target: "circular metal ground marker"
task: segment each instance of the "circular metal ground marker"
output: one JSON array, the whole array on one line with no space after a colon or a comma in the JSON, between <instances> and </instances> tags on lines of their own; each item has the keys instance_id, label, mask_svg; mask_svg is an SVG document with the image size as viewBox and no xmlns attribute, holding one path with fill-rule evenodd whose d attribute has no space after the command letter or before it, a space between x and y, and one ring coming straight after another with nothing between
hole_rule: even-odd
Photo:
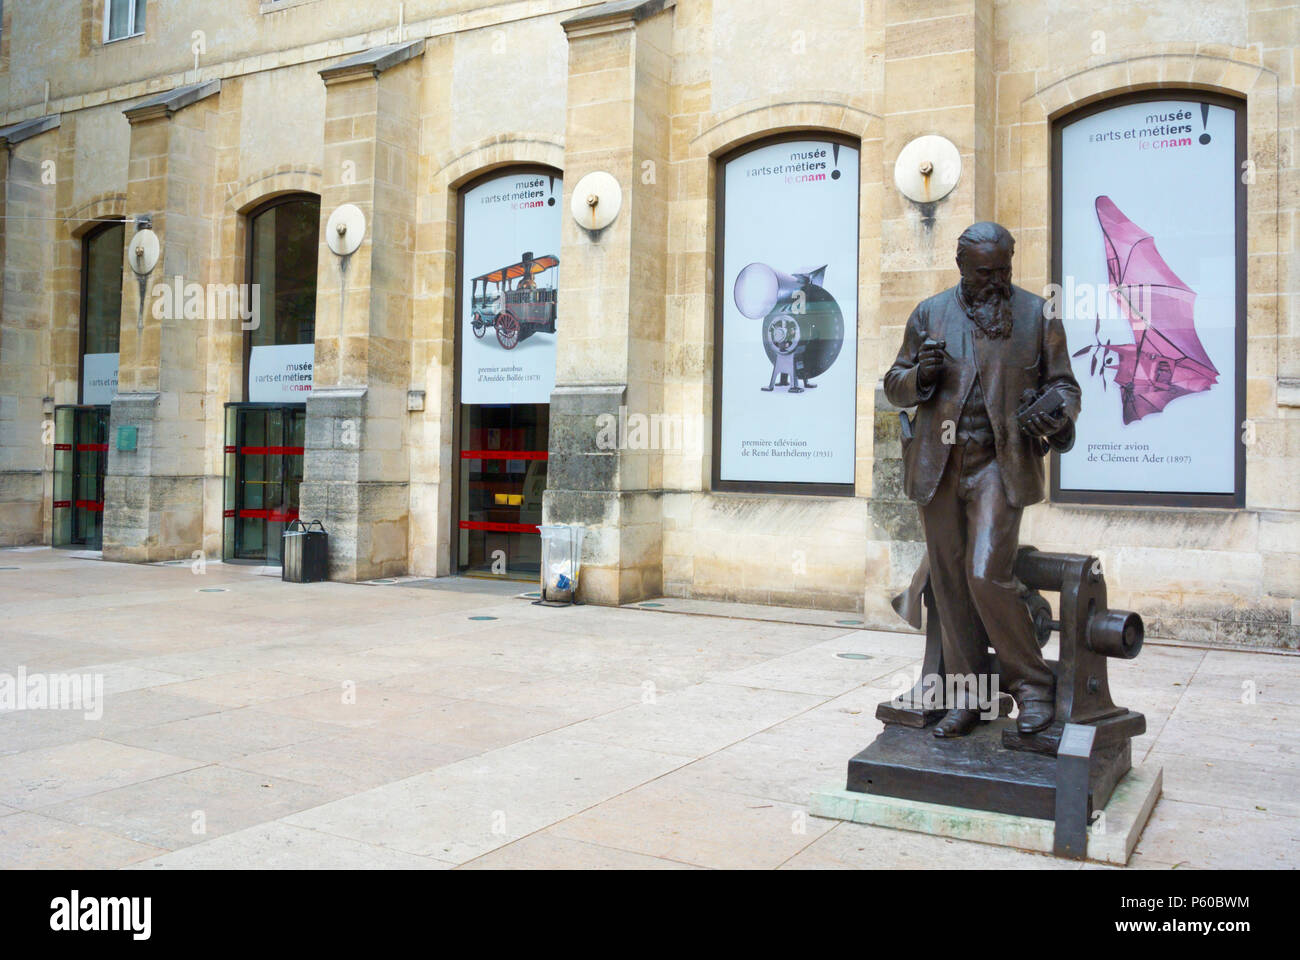
<instances>
[{"instance_id":1,"label":"circular metal ground marker","mask_svg":"<svg viewBox=\"0 0 1300 960\"><path fill-rule=\"evenodd\" d=\"M837 653L835 656L839 658L850 660L868 660L873 659L871 655L856 653Z\"/></svg>"},{"instance_id":2,"label":"circular metal ground marker","mask_svg":"<svg viewBox=\"0 0 1300 960\"><path fill-rule=\"evenodd\" d=\"M0 571L10 571L22 569L17 566L0 566Z\"/></svg>"},{"instance_id":3,"label":"circular metal ground marker","mask_svg":"<svg viewBox=\"0 0 1300 960\"><path fill-rule=\"evenodd\" d=\"M488 621L497 620L498 618L494 616L472 616L467 619L477 621Z\"/></svg>"},{"instance_id":4,"label":"circular metal ground marker","mask_svg":"<svg viewBox=\"0 0 1300 960\"><path fill-rule=\"evenodd\" d=\"M198 592L212 593L223 592L228 592L228 588L214 587L207 588L199 588Z\"/></svg>"},{"instance_id":5,"label":"circular metal ground marker","mask_svg":"<svg viewBox=\"0 0 1300 960\"><path fill-rule=\"evenodd\" d=\"M639 606L646 607L656 608L664 606L662 603L648 602L639 604Z\"/></svg>"},{"instance_id":6,"label":"circular metal ground marker","mask_svg":"<svg viewBox=\"0 0 1300 960\"><path fill-rule=\"evenodd\" d=\"M853 620L838 620L835 622L839 625L862 625L864 621L860 620Z\"/></svg>"},{"instance_id":7,"label":"circular metal ground marker","mask_svg":"<svg viewBox=\"0 0 1300 960\"><path fill-rule=\"evenodd\" d=\"M370 583L377 584L391 584L396 582L396 580L389 578L385 578L383 579L378 579L370 581Z\"/></svg>"}]
</instances>

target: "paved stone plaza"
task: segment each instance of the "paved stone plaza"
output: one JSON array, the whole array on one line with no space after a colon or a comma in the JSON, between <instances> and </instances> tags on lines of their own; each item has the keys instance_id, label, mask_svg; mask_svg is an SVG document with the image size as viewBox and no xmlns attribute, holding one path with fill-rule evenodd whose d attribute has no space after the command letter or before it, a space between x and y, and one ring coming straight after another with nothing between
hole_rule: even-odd
<instances>
[{"instance_id":1,"label":"paved stone plaza","mask_svg":"<svg viewBox=\"0 0 1300 960\"><path fill-rule=\"evenodd\" d=\"M842 623L849 615L666 600L657 608L543 608L518 596L527 585L468 580L292 585L245 566L144 566L108 563L44 547L0 551L0 675L92 674L104 677L103 717L87 720L81 711L40 709L0 714L0 867L799 868L984 867L1078 868L1046 856L805 816L810 792L842 783L846 761L878 733L874 707L920 659L920 636L864 630ZM1117 701L1147 713L1148 733L1135 742L1134 759L1164 766L1164 791L1130 866L1157 868L1300 867L1300 657L1150 644L1134 662L1116 662L1110 676Z\"/></svg>"}]
</instances>

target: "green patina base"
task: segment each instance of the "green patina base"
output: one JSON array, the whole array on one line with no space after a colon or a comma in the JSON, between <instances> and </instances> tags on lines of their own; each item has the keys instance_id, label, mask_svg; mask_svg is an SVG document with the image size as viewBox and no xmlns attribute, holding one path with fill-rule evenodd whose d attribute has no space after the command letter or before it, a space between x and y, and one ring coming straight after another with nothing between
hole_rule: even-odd
<instances>
[{"instance_id":1,"label":"green patina base","mask_svg":"<svg viewBox=\"0 0 1300 960\"><path fill-rule=\"evenodd\" d=\"M813 793L810 803L811 815L1046 853L1053 852L1053 821L834 789ZM1162 767L1135 766L1115 788L1101 815L1094 821L1088 838L1087 859L1126 866L1162 789Z\"/></svg>"}]
</instances>

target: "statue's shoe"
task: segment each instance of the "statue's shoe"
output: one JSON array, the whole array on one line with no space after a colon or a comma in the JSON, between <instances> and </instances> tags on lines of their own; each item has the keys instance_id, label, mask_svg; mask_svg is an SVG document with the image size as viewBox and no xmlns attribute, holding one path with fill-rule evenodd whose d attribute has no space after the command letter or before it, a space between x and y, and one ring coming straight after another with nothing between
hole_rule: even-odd
<instances>
[{"instance_id":1,"label":"statue's shoe","mask_svg":"<svg viewBox=\"0 0 1300 960\"><path fill-rule=\"evenodd\" d=\"M952 709L938 722L933 731L933 735L937 738L945 739L962 737L970 733L977 725L980 719L980 712L972 709Z\"/></svg>"},{"instance_id":2,"label":"statue's shoe","mask_svg":"<svg viewBox=\"0 0 1300 960\"><path fill-rule=\"evenodd\" d=\"M1020 710L1017 720L1017 730L1022 734L1031 734L1040 732L1050 726L1054 717L1054 704L1050 701L1026 701L1020 704Z\"/></svg>"}]
</instances>

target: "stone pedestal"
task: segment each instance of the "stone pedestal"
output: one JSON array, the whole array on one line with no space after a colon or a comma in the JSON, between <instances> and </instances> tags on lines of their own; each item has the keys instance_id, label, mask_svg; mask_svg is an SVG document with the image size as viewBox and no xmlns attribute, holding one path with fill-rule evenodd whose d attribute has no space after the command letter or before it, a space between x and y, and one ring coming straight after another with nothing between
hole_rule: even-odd
<instances>
[{"instance_id":1,"label":"stone pedestal","mask_svg":"<svg viewBox=\"0 0 1300 960\"><path fill-rule=\"evenodd\" d=\"M813 794L809 810L813 816L918 832L942 837L988 843L1041 853L1053 852L1055 825L1051 820L829 788ZM1162 791L1162 767L1143 765L1134 768L1116 785L1108 801L1090 825L1087 841L1087 860L1126 866Z\"/></svg>"},{"instance_id":2,"label":"stone pedestal","mask_svg":"<svg viewBox=\"0 0 1300 960\"><path fill-rule=\"evenodd\" d=\"M203 477L171 475L160 452L159 432L167 430L167 415L160 411L162 397L159 393L119 393L111 403L108 463L105 480L105 557L139 563L169 559L188 559L202 546ZM116 444L117 430L123 426L136 428L135 450L119 451Z\"/></svg>"},{"instance_id":3,"label":"stone pedestal","mask_svg":"<svg viewBox=\"0 0 1300 960\"><path fill-rule=\"evenodd\" d=\"M1054 818L1056 795L1056 758L1023 750L1011 750L1003 747L1003 734L1015 724L1007 718L983 724L966 737L945 740L934 737L930 731L889 723L875 741L849 761L847 786L850 791L1049 820ZM1089 811L1103 809L1116 784L1131 767L1131 751L1128 739L1099 751L1092 759L1089 781Z\"/></svg>"},{"instance_id":4,"label":"stone pedestal","mask_svg":"<svg viewBox=\"0 0 1300 960\"><path fill-rule=\"evenodd\" d=\"M363 387L320 387L308 397L304 458L304 480L300 488L300 512L303 520L320 520L329 535L329 578L356 581L405 573L407 526L407 488L404 482L388 482L362 476L363 452L366 448L368 390Z\"/></svg>"}]
</instances>

